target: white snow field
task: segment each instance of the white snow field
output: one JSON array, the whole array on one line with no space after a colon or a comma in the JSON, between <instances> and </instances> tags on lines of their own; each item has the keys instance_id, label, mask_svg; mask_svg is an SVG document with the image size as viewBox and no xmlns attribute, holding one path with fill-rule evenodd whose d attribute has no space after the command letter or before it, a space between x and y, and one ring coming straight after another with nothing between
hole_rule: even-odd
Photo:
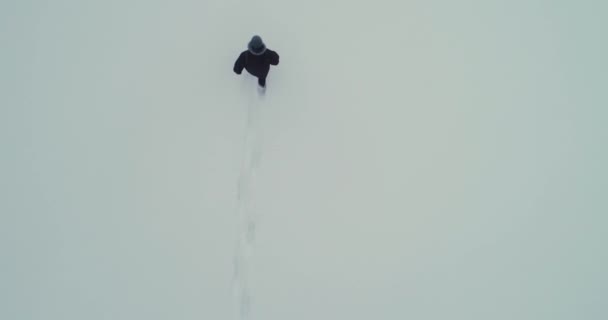
<instances>
[{"instance_id":1,"label":"white snow field","mask_svg":"<svg viewBox=\"0 0 608 320\"><path fill-rule=\"evenodd\" d=\"M607 3L603 1L436 1L356 1L202 0L148 1L0 0L0 320L138 320L170 319L349 320L394 319L533 320L608 319L608 84ZM232 64L255 33L282 56L280 65L271 69L266 95L258 95L254 78L234 75Z\"/></svg>"}]
</instances>

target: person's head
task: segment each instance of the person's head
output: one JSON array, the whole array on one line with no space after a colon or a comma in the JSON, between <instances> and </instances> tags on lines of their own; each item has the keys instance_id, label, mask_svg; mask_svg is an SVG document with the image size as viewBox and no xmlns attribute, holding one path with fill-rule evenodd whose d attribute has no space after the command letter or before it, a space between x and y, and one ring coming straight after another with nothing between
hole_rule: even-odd
<instances>
[{"instance_id":1,"label":"person's head","mask_svg":"<svg viewBox=\"0 0 608 320\"><path fill-rule=\"evenodd\" d=\"M257 55L262 55L266 50L266 46L259 35L255 35L251 40L248 45L248 49L252 54Z\"/></svg>"}]
</instances>

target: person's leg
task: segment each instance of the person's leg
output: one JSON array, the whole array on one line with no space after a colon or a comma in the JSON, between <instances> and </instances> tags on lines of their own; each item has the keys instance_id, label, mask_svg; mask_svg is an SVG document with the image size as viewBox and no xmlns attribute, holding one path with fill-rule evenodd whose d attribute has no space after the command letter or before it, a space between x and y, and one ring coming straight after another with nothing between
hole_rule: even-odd
<instances>
[{"instance_id":1,"label":"person's leg","mask_svg":"<svg viewBox=\"0 0 608 320\"><path fill-rule=\"evenodd\" d=\"M258 78L258 84L263 88L265 88L266 84L266 78Z\"/></svg>"}]
</instances>

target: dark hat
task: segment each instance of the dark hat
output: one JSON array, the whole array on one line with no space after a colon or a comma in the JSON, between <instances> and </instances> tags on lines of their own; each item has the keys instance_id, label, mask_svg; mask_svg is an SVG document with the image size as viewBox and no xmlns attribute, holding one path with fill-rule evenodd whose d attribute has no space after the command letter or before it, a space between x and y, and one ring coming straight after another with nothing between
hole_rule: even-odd
<instances>
[{"instance_id":1,"label":"dark hat","mask_svg":"<svg viewBox=\"0 0 608 320\"><path fill-rule=\"evenodd\" d=\"M248 48L251 53L255 55L262 55L266 50L266 46L262 40L261 37L256 35L251 40L248 45Z\"/></svg>"}]
</instances>

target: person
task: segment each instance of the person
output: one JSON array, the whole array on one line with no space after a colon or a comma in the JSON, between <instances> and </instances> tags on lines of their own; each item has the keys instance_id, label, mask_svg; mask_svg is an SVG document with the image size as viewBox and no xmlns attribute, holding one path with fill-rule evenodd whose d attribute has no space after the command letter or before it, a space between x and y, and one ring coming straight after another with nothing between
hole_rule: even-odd
<instances>
[{"instance_id":1,"label":"person","mask_svg":"<svg viewBox=\"0 0 608 320\"><path fill-rule=\"evenodd\" d=\"M275 51L268 49L262 40L261 37L256 35L252 37L251 41L248 44L248 50L241 53L236 61L233 69L236 74L240 75L245 68L251 75L258 77L258 83L262 89L266 87L266 79L270 69L270 64L275 66L279 64L279 56Z\"/></svg>"}]
</instances>

